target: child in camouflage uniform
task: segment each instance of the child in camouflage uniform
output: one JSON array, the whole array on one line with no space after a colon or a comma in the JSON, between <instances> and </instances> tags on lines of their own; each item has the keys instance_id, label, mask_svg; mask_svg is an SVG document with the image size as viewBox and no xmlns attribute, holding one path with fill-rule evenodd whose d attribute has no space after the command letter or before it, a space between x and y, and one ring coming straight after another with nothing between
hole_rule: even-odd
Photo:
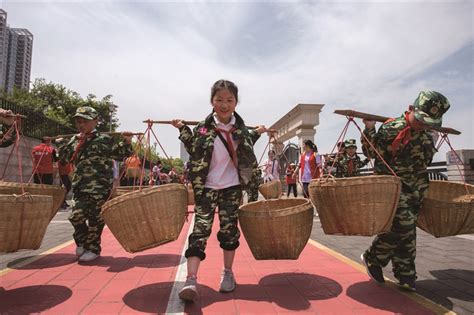
<instances>
[{"instance_id":1,"label":"child in camouflage uniform","mask_svg":"<svg viewBox=\"0 0 474 315\"><path fill-rule=\"evenodd\" d=\"M368 159L364 159L363 162L356 152L357 148L355 139L349 139L344 142L345 149L343 154L339 156L335 164L336 170L336 177L349 177L360 176L360 169L366 165L367 165L370 160Z\"/></svg>"},{"instance_id":2,"label":"child in camouflage uniform","mask_svg":"<svg viewBox=\"0 0 474 315\"><path fill-rule=\"evenodd\" d=\"M187 259L188 275L185 285L179 294L180 298L187 301L193 301L196 295L196 279L200 262L206 258L205 249L213 224L215 207L219 207L220 230L217 235L224 258L224 269L222 274L220 292L232 292L236 286L232 270L233 260L239 244L240 233L237 225L238 211L242 194L242 189L257 175L257 161L253 150L253 146L256 140L265 131L265 127L259 126L255 131L249 131L241 117L234 111L238 101L238 90L234 83L224 80L219 80L213 86L211 92L211 101L213 108L213 112L195 127L193 133L182 121L177 119L173 120L173 125L180 130L180 139L184 144L190 156L191 165L189 175L194 189L195 199L195 220L192 234L189 237L189 244L185 254Z\"/></svg>"},{"instance_id":3,"label":"child in camouflage uniform","mask_svg":"<svg viewBox=\"0 0 474 315\"><path fill-rule=\"evenodd\" d=\"M16 133L13 129L9 132L8 132L10 128L14 121L13 112L9 110L7 110L0 108L0 147L7 147L14 143L16 138Z\"/></svg>"},{"instance_id":4,"label":"child in camouflage uniform","mask_svg":"<svg viewBox=\"0 0 474 315\"><path fill-rule=\"evenodd\" d=\"M416 271L415 267L416 245L416 222L423 198L424 193L428 187L429 183L427 168L430 164L436 151L431 134L427 129L431 126L441 126L443 114L449 109L450 105L446 97L436 91L422 91L407 112L399 118L389 120L382 125L376 133L374 121L364 121L365 127L364 134L374 145L376 149L402 181L402 190L390 232L379 234L374 240L371 247L361 256L370 277L378 283L384 283L382 270L391 260L394 274L402 288L413 291L415 290ZM390 170L364 142L366 146L366 152L375 158L375 173L390 175Z\"/></svg>"},{"instance_id":5,"label":"child in camouflage uniform","mask_svg":"<svg viewBox=\"0 0 474 315\"><path fill-rule=\"evenodd\" d=\"M101 235L105 224L101 216L101 207L109 197L113 184L113 160L122 160L132 154L131 137L123 135L121 139L100 133L95 129L98 122L98 113L93 107L79 107L74 117L76 126L81 133L73 137L67 143L58 138L59 146L59 159L64 163L70 162L74 164L75 170L72 181L72 185L75 203L69 219L74 228L73 236L77 246L76 253L80 261L91 261L99 257L101 250Z\"/></svg>"}]
</instances>

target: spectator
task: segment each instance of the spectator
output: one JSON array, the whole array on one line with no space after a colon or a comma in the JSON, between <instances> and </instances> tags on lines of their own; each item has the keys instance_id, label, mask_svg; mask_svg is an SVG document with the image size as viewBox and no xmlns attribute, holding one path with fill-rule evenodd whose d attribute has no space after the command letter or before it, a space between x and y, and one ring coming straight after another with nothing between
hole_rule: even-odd
<instances>
[{"instance_id":1,"label":"spectator","mask_svg":"<svg viewBox=\"0 0 474 315\"><path fill-rule=\"evenodd\" d=\"M289 164L286 170L286 176L287 192L287 196L288 198L292 190L293 190L293 194L296 199L297 195L296 177L294 173L295 171L295 162L294 164L293 162Z\"/></svg>"},{"instance_id":2,"label":"spectator","mask_svg":"<svg viewBox=\"0 0 474 315\"><path fill-rule=\"evenodd\" d=\"M32 155L34 163L33 167L34 177L34 183L39 184L53 185L53 163L57 161L57 157L55 149L51 145L50 139L43 139L41 144L34 147L32 151Z\"/></svg>"}]
</instances>

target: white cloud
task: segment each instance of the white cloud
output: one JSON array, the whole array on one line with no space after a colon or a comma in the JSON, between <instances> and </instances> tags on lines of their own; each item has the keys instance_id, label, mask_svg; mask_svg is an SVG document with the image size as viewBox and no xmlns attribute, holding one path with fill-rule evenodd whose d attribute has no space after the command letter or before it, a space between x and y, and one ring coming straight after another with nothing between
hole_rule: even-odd
<instances>
[{"instance_id":1,"label":"white cloud","mask_svg":"<svg viewBox=\"0 0 474 315\"><path fill-rule=\"evenodd\" d=\"M43 77L85 94L90 92L100 96L112 93L117 104L123 129L142 130L146 127L141 122L144 118L167 119L178 117L199 120L210 112L209 97L210 87L216 79L225 78L235 81L241 90L241 103L237 109L249 124L263 123L269 126L298 103L325 103L316 139L321 151L330 150L344 124L344 118L331 114L334 109L348 107L389 116L399 115L416 96L420 89L438 89L452 100L466 103L446 114L446 123L463 131L463 135L452 140L458 147L472 148L472 123L473 118L472 66L458 67L455 71L446 66L442 72L419 76L461 49L473 49L473 4L469 2L445 3L317 3L240 4L184 3L18 3L4 2L3 6L9 14L9 23L17 27L28 27L35 36L33 68L33 77ZM178 132L170 126L157 126L157 133L166 149L174 156L179 155ZM257 146L258 156L266 142L265 136Z\"/></svg>"}]
</instances>

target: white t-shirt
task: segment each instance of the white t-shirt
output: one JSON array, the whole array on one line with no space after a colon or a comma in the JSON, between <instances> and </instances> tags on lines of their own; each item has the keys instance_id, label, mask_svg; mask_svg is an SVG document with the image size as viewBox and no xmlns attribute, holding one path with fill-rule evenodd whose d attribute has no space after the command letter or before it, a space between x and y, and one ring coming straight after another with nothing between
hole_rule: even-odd
<instances>
[{"instance_id":1,"label":"white t-shirt","mask_svg":"<svg viewBox=\"0 0 474 315\"><path fill-rule=\"evenodd\" d=\"M217 135L214 142L214 148L208 174L206 180L205 187L213 189L222 189L238 185L240 184L239 179L238 171L233 162L224 144ZM233 115L229 124L224 124L218 121L214 114L214 119L218 128L228 131L232 129L236 119ZM232 144L235 151L237 148L237 144L232 138ZM224 139L226 139L225 133L221 133Z\"/></svg>"},{"instance_id":2,"label":"white t-shirt","mask_svg":"<svg viewBox=\"0 0 474 315\"><path fill-rule=\"evenodd\" d=\"M280 169L279 162L277 159L271 160L267 159L265 162L264 167L264 180L266 181L279 180L280 178Z\"/></svg>"}]
</instances>

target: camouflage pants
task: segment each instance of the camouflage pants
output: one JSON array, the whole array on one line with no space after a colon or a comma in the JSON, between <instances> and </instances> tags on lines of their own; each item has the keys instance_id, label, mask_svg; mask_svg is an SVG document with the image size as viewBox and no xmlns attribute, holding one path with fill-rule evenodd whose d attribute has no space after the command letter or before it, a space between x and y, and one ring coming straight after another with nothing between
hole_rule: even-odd
<instances>
[{"instance_id":1,"label":"camouflage pants","mask_svg":"<svg viewBox=\"0 0 474 315\"><path fill-rule=\"evenodd\" d=\"M421 203L420 193L410 193L402 192L390 232L377 235L369 249L365 253L368 262L381 267L385 267L391 259L394 274L397 279L401 276L406 276L416 278L415 258L416 256L416 223Z\"/></svg>"},{"instance_id":2,"label":"camouflage pants","mask_svg":"<svg viewBox=\"0 0 474 315\"><path fill-rule=\"evenodd\" d=\"M240 232L238 228L238 211L242 195L242 190L240 185L222 189L218 190L205 188L202 197L196 200L195 210L195 220L193 230L189 237L189 243L188 248L185 253L185 257L198 257L202 260L206 258L205 251L204 253L214 220L214 213L217 206L220 223L220 229L217 235L221 248L225 250L235 250L239 245Z\"/></svg>"},{"instance_id":3,"label":"camouflage pants","mask_svg":"<svg viewBox=\"0 0 474 315\"><path fill-rule=\"evenodd\" d=\"M100 213L101 211L101 207L105 202L109 196L109 192L102 194L87 195L81 194L75 194L74 198L75 204L69 219L74 228L73 237L77 246L82 246L86 249L96 254L100 254L101 250L101 236L105 223Z\"/></svg>"},{"instance_id":4,"label":"camouflage pants","mask_svg":"<svg viewBox=\"0 0 474 315\"><path fill-rule=\"evenodd\" d=\"M259 194L258 185L249 185L247 189L246 190L248 197L248 202L250 202L257 201L258 199Z\"/></svg>"}]
</instances>

